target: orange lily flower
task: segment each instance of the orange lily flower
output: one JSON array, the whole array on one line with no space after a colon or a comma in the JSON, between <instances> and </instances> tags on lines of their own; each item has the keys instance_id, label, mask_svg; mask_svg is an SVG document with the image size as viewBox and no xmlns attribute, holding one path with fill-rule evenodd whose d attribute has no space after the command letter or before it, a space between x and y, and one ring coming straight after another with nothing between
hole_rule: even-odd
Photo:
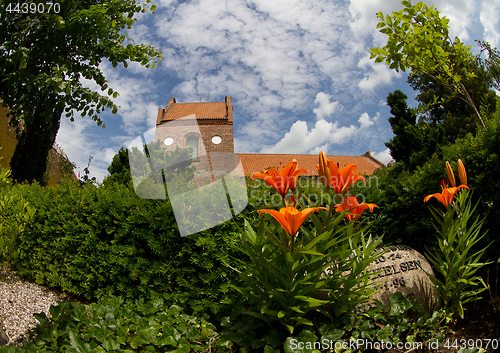
<instances>
[{"instance_id":1,"label":"orange lily flower","mask_svg":"<svg viewBox=\"0 0 500 353\"><path fill-rule=\"evenodd\" d=\"M276 169L272 168L261 173L254 173L249 179L263 179L268 185L272 185L282 197L284 199L289 189L294 191L297 185L298 176L301 174L308 174L307 170L302 168L297 170L297 162L294 158L291 162L280 171Z\"/></svg>"},{"instance_id":2,"label":"orange lily flower","mask_svg":"<svg viewBox=\"0 0 500 353\"><path fill-rule=\"evenodd\" d=\"M307 208L299 212L295 207L292 206L282 207L278 213L278 211L270 209L264 209L258 210L259 214L268 213L274 218L278 221L285 231L292 237L294 237L303 223L306 219L311 213L320 209L328 209L324 207Z\"/></svg>"},{"instance_id":3,"label":"orange lily flower","mask_svg":"<svg viewBox=\"0 0 500 353\"><path fill-rule=\"evenodd\" d=\"M320 179L327 191L331 186L336 194L344 192L351 185L361 179L364 183L364 178L360 175L356 175L356 165L352 164L349 164L343 167L339 170L337 163L327 159L323 151L320 151L319 160L320 165L316 166L319 171Z\"/></svg>"},{"instance_id":4,"label":"orange lily flower","mask_svg":"<svg viewBox=\"0 0 500 353\"><path fill-rule=\"evenodd\" d=\"M355 222L363 212L368 208L372 212L377 205L372 203L368 204L363 202L364 203L359 204L359 202L355 196L348 196L343 198L343 204L336 204L336 212L342 212L346 210L350 213L345 215L349 222L354 219Z\"/></svg>"},{"instance_id":5,"label":"orange lily flower","mask_svg":"<svg viewBox=\"0 0 500 353\"><path fill-rule=\"evenodd\" d=\"M441 181L442 192L429 195L424 198L424 202L429 201L433 196L447 208L451 205L452 202L457 191L462 188L470 189L467 185L467 177L465 169L463 163L459 158L458 163L458 172L460 180L462 185L455 187L455 178L452 170L450 164L446 161L446 167L448 178L452 180L450 181L453 187L449 187L448 182L444 180Z\"/></svg>"},{"instance_id":6,"label":"orange lily flower","mask_svg":"<svg viewBox=\"0 0 500 353\"><path fill-rule=\"evenodd\" d=\"M430 195L429 195L424 198L424 202L430 201L429 200L433 197L434 197L446 207L448 208L451 204L457 191L462 188L466 188L468 189L470 188L466 185L461 185L457 187L449 187L449 186L446 182L442 181L441 185L442 191L441 193L437 193Z\"/></svg>"}]
</instances>

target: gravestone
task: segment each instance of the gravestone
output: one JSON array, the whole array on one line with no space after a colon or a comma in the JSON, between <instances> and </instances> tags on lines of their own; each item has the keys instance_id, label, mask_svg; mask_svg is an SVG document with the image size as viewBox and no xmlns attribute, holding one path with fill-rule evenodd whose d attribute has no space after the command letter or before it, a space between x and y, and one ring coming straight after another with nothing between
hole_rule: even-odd
<instances>
[{"instance_id":1,"label":"gravestone","mask_svg":"<svg viewBox=\"0 0 500 353\"><path fill-rule=\"evenodd\" d=\"M440 306L440 299L439 292L426 273L434 275L433 271L430 264L424 256L415 250L407 246L401 245L395 245L382 248L383 254L375 261L368 266L367 271L372 274L369 281L375 282L377 291L372 298L379 300L389 309L389 299L392 294L396 292L402 292L404 296L412 301L417 299L431 309L436 308ZM358 312L363 311L369 307L375 305L372 300L365 305L357 307Z\"/></svg>"}]
</instances>

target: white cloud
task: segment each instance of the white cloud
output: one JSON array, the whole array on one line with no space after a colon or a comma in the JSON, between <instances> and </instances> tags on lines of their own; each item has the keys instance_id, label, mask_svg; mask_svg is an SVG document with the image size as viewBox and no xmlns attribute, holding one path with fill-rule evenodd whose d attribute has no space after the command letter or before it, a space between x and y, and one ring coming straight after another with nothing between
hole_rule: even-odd
<instances>
[{"instance_id":1,"label":"white cloud","mask_svg":"<svg viewBox=\"0 0 500 353\"><path fill-rule=\"evenodd\" d=\"M56 143L61 147L68 157L70 161L76 164L75 173L84 176L84 170L87 166L89 161L89 157L93 157L89 167L90 177L96 177L97 181L101 182L108 173L107 169L115 155L122 145L122 139L113 147L108 145L108 140L113 140L112 138L106 139L102 139L96 138L96 135L102 134L101 128L96 126L95 122L87 118L76 116L74 122L70 122L69 119L62 119L60 128L56 137ZM109 131L107 127L105 132Z\"/></svg>"},{"instance_id":2,"label":"white cloud","mask_svg":"<svg viewBox=\"0 0 500 353\"><path fill-rule=\"evenodd\" d=\"M387 149L380 152L374 153L372 153L372 156L384 164L388 165L387 164L392 160L391 154L390 156L390 151L387 147Z\"/></svg>"},{"instance_id":3,"label":"white cloud","mask_svg":"<svg viewBox=\"0 0 500 353\"><path fill-rule=\"evenodd\" d=\"M451 40L458 36L463 42L471 40L469 30L472 24L474 13L477 6L475 0L438 0L436 1L425 1L428 6L434 5L440 12L440 17L444 16L450 20L449 25Z\"/></svg>"},{"instance_id":4,"label":"white cloud","mask_svg":"<svg viewBox=\"0 0 500 353\"><path fill-rule=\"evenodd\" d=\"M402 77L402 73L395 70L391 69L384 63L377 63L376 64L374 60L370 60L370 56L366 56L360 60L357 66L365 70L365 77L360 81L358 85L361 90L366 91L371 91L379 86L384 85L389 85L393 83L393 79Z\"/></svg>"},{"instance_id":5,"label":"white cloud","mask_svg":"<svg viewBox=\"0 0 500 353\"><path fill-rule=\"evenodd\" d=\"M336 111L342 109L338 101L330 102L331 96L323 92L319 92L316 96L314 103L320 106L312 111L316 114L316 120L320 120L330 116Z\"/></svg>"},{"instance_id":6,"label":"white cloud","mask_svg":"<svg viewBox=\"0 0 500 353\"><path fill-rule=\"evenodd\" d=\"M175 0L156 0L152 3L155 3L158 9L159 8L169 8L167 9L173 8L173 6L178 2Z\"/></svg>"},{"instance_id":7,"label":"white cloud","mask_svg":"<svg viewBox=\"0 0 500 353\"><path fill-rule=\"evenodd\" d=\"M369 114L365 112L365 113L362 114L358 120L360 124L360 128L367 128L373 125L374 125L374 121L370 120Z\"/></svg>"},{"instance_id":8,"label":"white cloud","mask_svg":"<svg viewBox=\"0 0 500 353\"><path fill-rule=\"evenodd\" d=\"M159 108L153 100L158 97L152 79L141 77L130 77L123 75L124 69L112 68L109 63L104 62L99 66L106 78L110 81L108 85L120 94L113 102L119 107L117 116L112 114L108 111L101 113L100 116L106 126L105 130L96 126L96 123L87 117L82 117L76 112L74 123L65 118L61 119L61 125L56 140L68 156L70 160L78 166L76 173L80 170L80 174L83 175L83 169L88 165L89 155L94 157L90 164L90 175L101 181L108 174L107 169L113 157L126 140L133 138L155 126L157 113ZM93 81L82 79L84 86L104 94ZM120 130L126 131L124 135ZM103 133L107 138L102 138Z\"/></svg>"},{"instance_id":9,"label":"white cloud","mask_svg":"<svg viewBox=\"0 0 500 353\"><path fill-rule=\"evenodd\" d=\"M377 12L382 12L385 14L390 14L394 11L400 11L403 7L400 0L351 0L349 7L349 10L353 20L351 23L351 28L360 35L372 34L378 22L376 15Z\"/></svg>"},{"instance_id":10,"label":"white cloud","mask_svg":"<svg viewBox=\"0 0 500 353\"><path fill-rule=\"evenodd\" d=\"M480 20L484 28L484 40L491 44L493 48L500 46L500 26L498 20L500 17L500 4L492 0L484 0L482 4L480 16Z\"/></svg>"},{"instance_id":11,"label":"white cloud","mask_svg":"<svg viewBox=\"0 0 500 353\"><path fill-rule=\"evenodd\" d=\"M328 143L326 143L324 144L316 147L312 149L307 153L312 154L319 154L322 150L325 154L329 154L329 148Z\"/></svg>"},{"instance_id":12,"label":"white cloud","mask_svg":"<svg viewBox=\"0 0 500 353\"><path fill-rule=\"evenodd\" d=\"M70 161L76 164L75 172L78 176L78 171L80 171L80 175L84 176L84 168L88 165L89 156L97 156L99 152L91 136L86 133L87 129L96 124L91 119L76 116L74 122L70 122L69 119L63 118L61 121L60 128L56 137L56 143L61 147L68 157ZM101 166L97 168L95 158L91 163L89 168L91 175L96 177L100 182L107 173L107 170Z\"/></svg>"},{"instance_id":13,"label":"white cloud","mask_svg":"<svg viewBox=\"0 0 500 353\"><path fill-rule=\"evenodd\" d=\"M278 143L274 146L262 149L261 153L304 153L313 148L319 143L324 143L324 142L330 134L335 125L324 120L317 121L314 128L309 131L305 121L298 120L292 125L290 129Z\"/></svg>"},{"instance_id":14,"label":"white cloud","mask_svg":"<svg viewBox=\"0 0 500 353\"><path fill-rule=\"evenodd\" d=\"M381 12L385 15L389 14L391 15L393 11L398 12L404 8L400 0L351 0L349 10L352 17L351 28L360 35L374 35L375 42L375 46L381 45L380 41L386 42L387 36L375 30L378 20L376 16L376 12ZM469 33L468 28L470 28L474 14L474 10L477 6L475 0L425 0L423 1L428 7L432 6L440 11L440 17L446 16L450 21L450 35L452 39L457 36L464 41L469 40ZM417 3L413 2L414 6Z\"/></svg>"},{"instance_id":15,"label":"white cloud","mask_svg":"<svg viewBox=\"0 0 500 353\"><path fill-rule=\"evenodd\" d=\"M373 35L373 45L370 47L384 46L387 42L387 35L380 33L375 29L379 20L376 17L376 13L380 11L385 15L390 14L394 11L400 11L403 7L399 0L352 0L349 9L353 19L351 23L351 27L356 34L365 36L369 35ZM476 5L476 1L464 0L435 0L433 1L423 1L430 7L432 5L439 10L441 17L446 16L450 21L450 38L457 36L463 41L471 40L469 31L472 24L474 11ZM368 55L359 60L358 67L365 71L365 76L359 83L359 88L364 91L370 91L379 86L392 84L394 78L399 78L403 77L394 70L390 69L383 63L375 64L374 60L370 60ZM485 22L487 27L490 28L492 23L497 23L498 17L493 10ZM493 30L488 30L487 33L499 33ZM485 0L485 2L491 2L494 0ZM492 6L487 6L490 11Z\"/></svg>"},{"instance_id":16,"label":"white cloud","mask_svg":"<svg viewBox=\"0 0 500 353\"><path fill-rule=\"evenodd\" d=\"M327 151L329 145L345 145L352 141L354 138L358 141L363 144L367 143L369 139L366 135L373 135L373 132L368 132L370 127L374 125L379 115L371 119L367 113L363 113L358 120L361 125L339 126L339 122L328 122L323 119L316 121L314 126L309 130L306 122L299 120L295 122L281 140L273 146L264 147L260 152L265 153L316 153L322 150Z\"/></svg>"},{"instance_id":17,"label":"white cloud","mask_svg":"<svg viewBox=\"0 0 500 353\"><path fill-rule=\"evenodd\" d=\"M175 94L180 94L183 101L197 101L201 91L207 101L229 94L239 103L240 111L261 122L261 115L282 110L288 110L298 114L309 112L319 89L325 80L331 81L335 90L342 90L344 95L360 94L351 84L363 70L356 67L356 57L364 47L354 39L349 28L349 13L346 5L320 1L286 1L282 2L256 1L250 5L243 1L201 0L197 2L181 3L170 16L157 21L158 35L169 41L164 50L163 69L178 76L183 82L173 89ZM293 123L293 115L285 114L288 127ZM269 128L275 132L280 128L278 124Z\"/></svg>"},{"instance_id":18,"label":"white cloud","mask_svg":"<svg viewBox=\"0 0 500 353\"><path fill-rule=\"evenodd\" d=\"M140 15L129 33L138 42L150 43L162 49L164 58L157 70L147 70L134 63L126 70L103 66L111 86L121 93L116 101L121 107L116 118L107 113L104 119L107 126L117 125L107 136L93 134L94 128L90 125L79 130L63 129L89 151L85 153L77 151L69 137L64 141L84 168L90 153L95 156L90 169L98 168L97 173L104 175L113 155L125 141L130 140L154 126L157 109L166 105L169 97L176 97L179 102L197 102L203 92L203 101L222 101L224 96L231 95L234 106L235 150L239 152L274 152L317 153L321 150L334 154L358 155L367 150L382 151L374 154L382 161L389 155L383 144L390 136L390 128L386 119L379 119L378 109L388 117L388 107L384 106L387 92L406 84L403 75L369 59L369 48L384 45L388 37L376 29L376 12L390 13L403 7L399 0L357 0L343 1L309 0L194 0L190 1L154 0L158 7L156 15ZM498 41L498 6L494 0L427 0L428 5L433 5L450 19L451 37L457 35L463 40L476 35L471 27L482 25L483 38ZM481 13L481 22L475 22Z\"/></svg>"}]
</instances>

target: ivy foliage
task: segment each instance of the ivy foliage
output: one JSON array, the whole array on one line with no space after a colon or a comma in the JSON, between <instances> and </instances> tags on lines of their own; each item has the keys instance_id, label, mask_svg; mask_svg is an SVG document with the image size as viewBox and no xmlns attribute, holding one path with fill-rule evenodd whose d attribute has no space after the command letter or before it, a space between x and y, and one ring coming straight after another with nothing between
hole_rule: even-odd
<instances>
[{"instance_id":1,"label":"ivy foliage","mask_svg":"<svg viewBox=\"0 0 500 353\"><path fill-rule=\"evenodd\" d=\"M1 349L1 353L20 352L67 352L71 351L84 353L105 352L193 352L210 350L215 352L229 352L230 342L222 340L216 330L215 326L202 317L193 316L183 313L183 309L176 305L169 305L161 299L147 302L143 300L127 301L120 297L111 296L100 302L89 305L62 302L49 308L50 318L43 313L34 315L40 324L30 333L30 343L20 347L9 345Z\"/></svg>"}]
</instances>

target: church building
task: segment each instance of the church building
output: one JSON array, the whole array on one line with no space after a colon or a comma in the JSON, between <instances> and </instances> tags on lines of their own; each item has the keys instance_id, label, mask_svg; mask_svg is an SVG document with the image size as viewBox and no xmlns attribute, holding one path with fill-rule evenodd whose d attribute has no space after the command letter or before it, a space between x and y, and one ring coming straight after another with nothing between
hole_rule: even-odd
<instances>
[{"instance_id":1,"label":"church building","mask_svg":"<svg viewBox=\"0 0 500 353\"><path fill-rule=\"evenodd\" d=\"M155 134L155 140L162 140L167 149L175 149L175 147L193 147L193 165L199 169L208 170L204 164L209 163L211 169L216 162L210 155L224 156L227 163L227 157L234 154L233 125L233 107L230 96L226 96L224 102L178 103L172 97L165 108L158 109ZM300 168L305 168L311 176L317 175L318 154L311 155L307 154L277 154L255 153L235 153L241 161L245 176L271 168L278 168L287 164L295 158ZM352 163L357 166L357 173L371 175L377 169L385 165L374 158L369 151L361 156L345 156L327 155L328 159L338 163L340 167ZM231 171L232 166L223 166L218 166L227 172Z\"/></svg>"}]
</instances>

